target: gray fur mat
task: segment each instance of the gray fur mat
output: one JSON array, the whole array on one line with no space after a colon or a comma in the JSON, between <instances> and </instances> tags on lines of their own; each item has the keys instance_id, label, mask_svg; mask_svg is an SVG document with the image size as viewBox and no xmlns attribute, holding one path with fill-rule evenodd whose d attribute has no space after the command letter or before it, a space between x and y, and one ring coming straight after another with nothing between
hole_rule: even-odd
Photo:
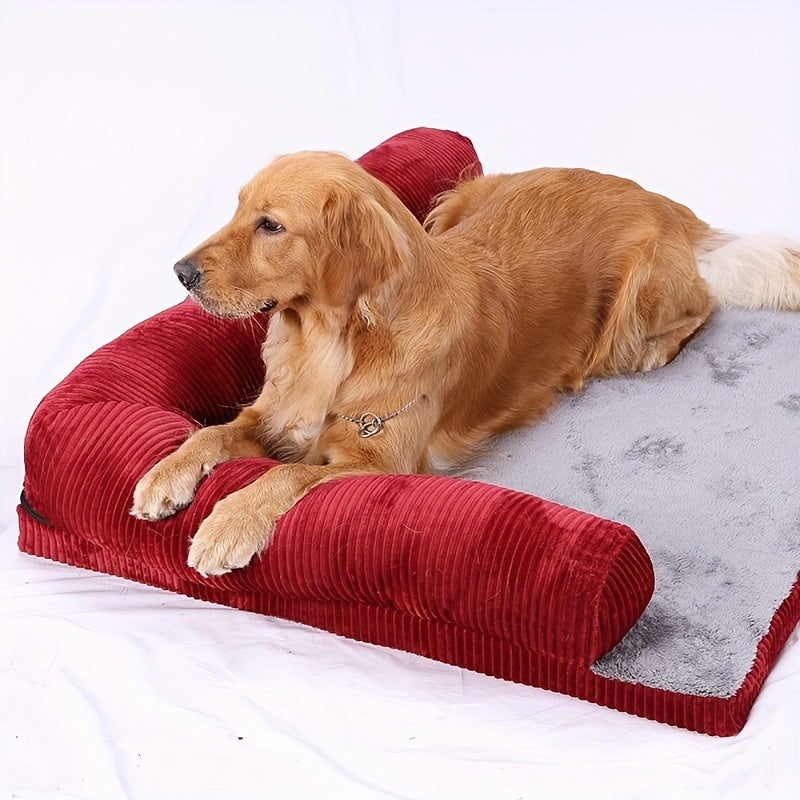
<instances>
[{"instance_id":1,"label":"gray fur mat","mask_svg":"<svg viewBox=\"0 0 800 800\"><path fill-rule=\"evenodd\" d=\"M648 549L656 574L656 590L647 610L622 642L592 668L603 676L698 696L729 697L735 693L753 664L757 645L800 572L800 504L797 499L800 465L800 313L726 310L718 312L672 363L651 373L592 380L578 395L563 397L552 412L537 425L497 439L470 477L533 494L630 525Z\"/></svg>"}]
</instances>

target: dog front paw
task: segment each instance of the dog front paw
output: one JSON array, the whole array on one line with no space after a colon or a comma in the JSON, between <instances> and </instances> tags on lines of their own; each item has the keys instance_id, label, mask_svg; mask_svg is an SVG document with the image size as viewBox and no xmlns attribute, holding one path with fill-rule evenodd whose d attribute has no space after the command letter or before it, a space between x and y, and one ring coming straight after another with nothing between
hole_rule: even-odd
<instances>
[{"instance_id":1,"label":"dog front paw","mask_svg":"<svg viewBox=\"0 0 800 800\"><path fill-rule=\"evenodd\" d=\"M192 541L188 556L188 565L198 571L205 577L224 574L245 566L268 545L274 531L275 522L267 513L253 514L242 508L241 498L235 493L218 502L211 513L200 526Z\"/></svg>"},{"instance_id":2,"label":"dog front paw","mask_svg":"<svg viewBox=\"0 0 800 800\"><path fill-rule=\"evenodd\" d=\"M141 520L154 521L170 516L190 504L193 499L198 482L205 473L203 469L188 462L167 457L156 465L140 479L134 490L133 503L130 513Z\"/></svg>"}]
</instances>

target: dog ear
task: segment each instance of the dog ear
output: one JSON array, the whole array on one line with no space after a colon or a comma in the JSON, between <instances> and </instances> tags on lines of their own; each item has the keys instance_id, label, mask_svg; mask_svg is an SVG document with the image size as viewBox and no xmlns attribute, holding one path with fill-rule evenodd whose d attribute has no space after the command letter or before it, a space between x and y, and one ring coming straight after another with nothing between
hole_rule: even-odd
<instances>
[{"instance_id":1,"label":"dog ear","mask_svg":"<svg viewBox=\"0 0 800 800\"><path fill-rule=\"evenodd\" d=\"M362 189L340 185L331 191L322 209L323 239L327 241L328 247L320 262L321 275L319 283L325 301L335 306L353 306L364 293L387 280L400 269L409 256L408 237L397 220L376 197Z\"/></svg>"}]
</instances>

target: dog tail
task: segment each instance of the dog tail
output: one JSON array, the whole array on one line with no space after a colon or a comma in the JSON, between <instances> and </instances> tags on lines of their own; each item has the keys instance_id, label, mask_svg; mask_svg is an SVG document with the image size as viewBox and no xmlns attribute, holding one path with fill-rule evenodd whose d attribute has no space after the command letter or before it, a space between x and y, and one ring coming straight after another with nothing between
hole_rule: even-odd
<instances>
[{"instance_id":1,"label":"dog tail","mask_svg":"<svg viewBox=\"0 0 800 800\"><path fill-rule=\"evenodd\" d=\"M758 236L740 236L717 230L712 230L694 247L698 270L709 286L712 295L719 305L756 309L791 310L800 311L800 243L785 238Z\"/></svg>"}]
</instances>

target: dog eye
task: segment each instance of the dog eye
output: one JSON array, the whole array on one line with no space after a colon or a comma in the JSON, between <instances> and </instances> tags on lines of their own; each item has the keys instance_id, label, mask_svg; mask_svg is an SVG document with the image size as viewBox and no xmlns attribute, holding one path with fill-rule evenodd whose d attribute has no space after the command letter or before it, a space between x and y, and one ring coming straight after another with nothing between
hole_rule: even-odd
<instances>
[{"instance_id":1,"label":"dog eye","mask_svg":"<svg viewBox=\"0 0 800 800\"><path fill-rule=\"evenodd\" d=\"M259 225L259 228L263 229L268 233L273 234L280 233L284 231L284 227L279 223L269 218L263 219Z\"/></svg>"}]
</instances>

